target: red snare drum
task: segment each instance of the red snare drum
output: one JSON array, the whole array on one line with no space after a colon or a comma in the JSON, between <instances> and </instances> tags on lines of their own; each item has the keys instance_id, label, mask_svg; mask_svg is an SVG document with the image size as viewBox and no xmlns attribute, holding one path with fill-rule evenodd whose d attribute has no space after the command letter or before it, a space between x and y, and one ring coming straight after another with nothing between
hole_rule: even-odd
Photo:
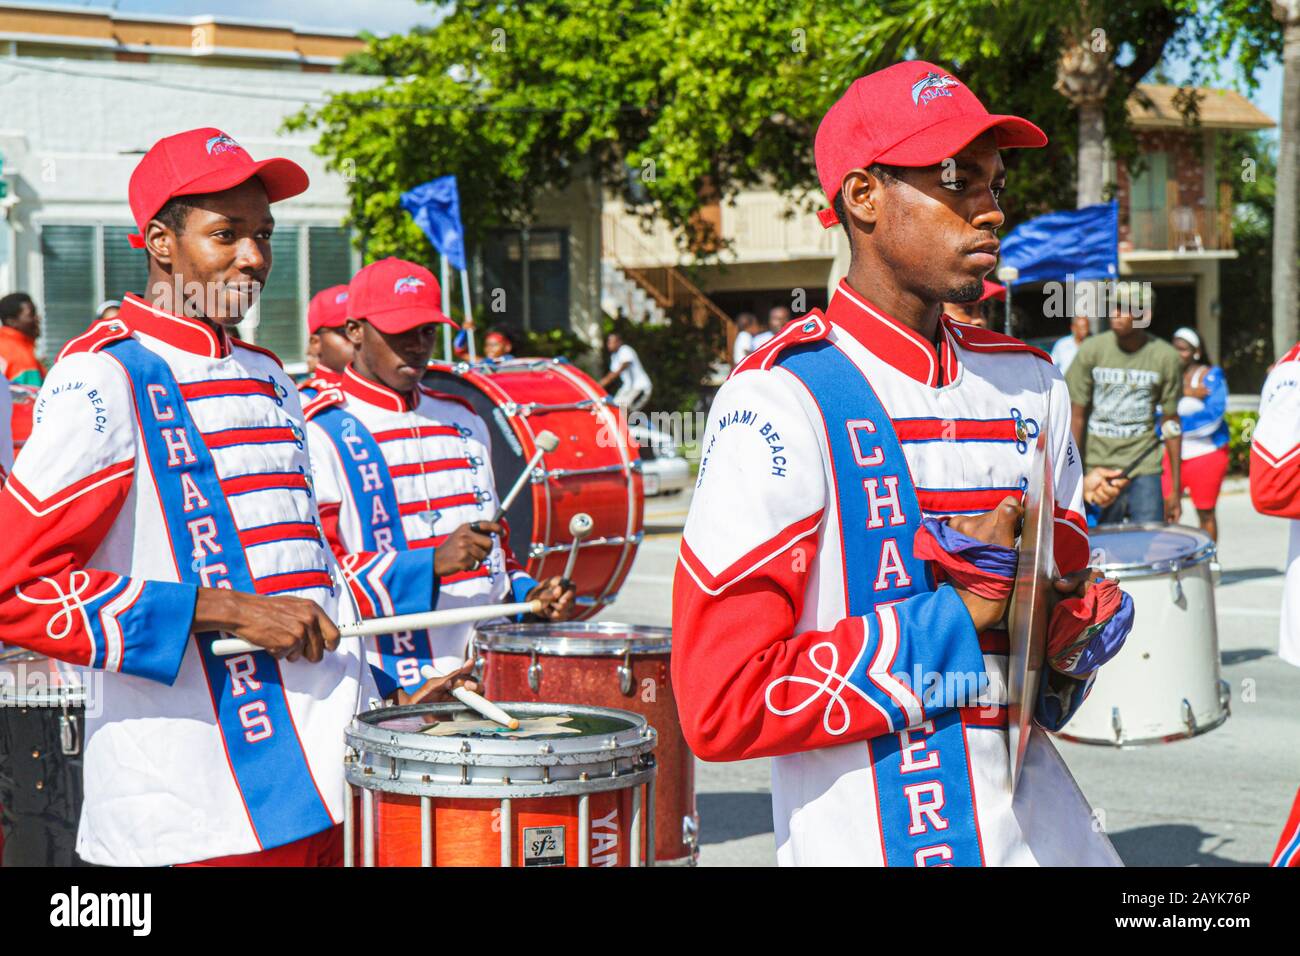
<instances>
[{"instance_id":1,"label":"red snare drum","mask_svg":"<svg viewBox=\"0 0 1300 956\"><path fill-rule=\"evenodd\" d=\"M495 625L480 629L474 639L474 653L481 664L486 696L492 699L578 703L633 711L643 716L659 735L655 858L661 863L695 864L698 857L698 815L695 802L694 758L682 734L670 677L671 629L601 622L586 623Z\"/></svg>"},{"instance_id":2,"label":"red snare drum","mask_svg":"<svg viewBox=\"0 0 1300 956\"><path fill-rule=\"evenodd\" d=\"M642 535L643 497L640 456L609 396L590 377L562 358L550 359L512 359L496 363L431 363L425 385L468 400L492 429L492 466L500 494L511 487L536 449L535 435L550 430L561 440L557 450L547 454L534 472L531 487L520 494L507 513L515 555L537 581L563 573L572 540L568 524L575 513L585 512L594 519L592 532L582 545L575 578L580 617L589 617L614 600L630 568Z\"/></svg>"},{"instance_id":3,"label":"red snare drum","mask_svg":"<svg viewBox=\"0 0 1300 956\"><path fill-rule=\"evenodd\" d=\"M654 818L655 731L637 714L609 709L561 705L501 703L522 725L513 731L486 720L456 702L385 708L357 716L346 734L346 779L356 799L345 799L345 864L375 866L636 866L655 862L646 821Z\"/></svg>"}]
</instances>

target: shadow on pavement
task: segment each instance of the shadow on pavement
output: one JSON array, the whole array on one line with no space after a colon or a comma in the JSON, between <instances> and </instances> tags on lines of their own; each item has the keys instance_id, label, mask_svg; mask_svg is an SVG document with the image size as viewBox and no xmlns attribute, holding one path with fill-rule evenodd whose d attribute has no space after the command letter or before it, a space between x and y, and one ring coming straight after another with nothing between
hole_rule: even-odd
<instances>
[{"instance_id":1,"label":"shadow on pavement","mask_svg":"<svg viewBox=\"0 0 1300 956\"><path fill-rule=\"evenodd\" d=\"M1113 845L1127 866L1238 866L1263 864L1246 864L1217 855L1220 850L1234 842L1231 838L1208 833L1193 825L1170 824L1140 827L1109 835Z\"/></svg>"},{"instance_id":2,"label":"shadow on pavement","mask_svg":"<svg viewBox=\"0 0 1300 956\"><path fill-rule=\"evenodd\" d=\"M1223 569L1221 576L1220 586L1257 579L1278 578L1284 578L1284 573L1278 569L1266 567L1248 567L1250 568Z\"/></svg>"},{"instance_id":3,"label":"shadow on pavement","mask_svg":"<svg viewBox=\"0 0 1300 956\"><path fill-rule=\"evenodd\" d=\"M751 836L773 832L771 796L766 793L745 792L697 793L697 806L701 823L701 844L705 845L721 843Z\"/></svg>"},{"instance_id":4,"label":"shadow on pavement","mask_svg":"<svg viewBox=\"0 0 1300 956\"><path fill-rule=\"evenodd\" d=\"M1226 667L1249 662L1274 655L1272 650L1261 648L1243 648L1245 649L1227 650L1221 652L1221 664Z\"/></svg>"}]
</instances>

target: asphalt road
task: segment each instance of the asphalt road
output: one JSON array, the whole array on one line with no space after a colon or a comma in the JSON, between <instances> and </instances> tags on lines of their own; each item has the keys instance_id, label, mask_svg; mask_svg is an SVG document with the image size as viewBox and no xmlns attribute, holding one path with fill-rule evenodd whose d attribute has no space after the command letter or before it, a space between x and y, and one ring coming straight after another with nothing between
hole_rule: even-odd
<instances>
[{"instance_id":1,"label":"asphalt road","mask_svg":"<svg viewBox=\"0 0 1300 956\"><path fill-rule=\"evenodd\" d=\"M1222 675L1232 686L1232 715L1220 728L1186 741L1125 750L1059 741L1057 745L1095 809L1103 811L1105 825L1118 852L1129 865L1218 866L1267 864L1300 779L1300 669L1284 663L1275 655L1287 536L1286 522L1256 515L1246 493L1226 491L1219 504L1221 579L1216 596ZM768 760L722 764L697 762L697 796L702 825L701 866L774 865ZM655 625L670 625L672 571L689 500L681 495L649 501L646 514L646 538L617 605L602 613L603 619Z\"/></svg>"}]
</instances>

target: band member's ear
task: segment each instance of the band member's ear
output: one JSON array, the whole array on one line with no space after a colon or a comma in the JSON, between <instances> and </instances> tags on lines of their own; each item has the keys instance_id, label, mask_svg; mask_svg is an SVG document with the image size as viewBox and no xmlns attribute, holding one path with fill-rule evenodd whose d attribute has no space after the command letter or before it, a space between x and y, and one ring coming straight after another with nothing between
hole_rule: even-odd
<instances>
[{"instance_id":1,"label":"band member's ear","mask_svg":"<svg viewBox=\"0 0 1300 956\"><path fill-rule=\"evenodd\" d=\"M163 265L171 265L173 246L175 235L168 227L158 220L149 220L144 232L144 242L147 253Z\"/></svg>"},{"instance_id":2,"label":"band member's ear","mask_svg":"<svg viewBox=\"0 0 1300 956\"><path fill-rule=\"evenodd\" d=\"M846 174L841 186L845 209L849 216L865 226L874 226L879 216L881 196L885 187L882 181L864 169L857 169Z\"/></svg>"},{"instance_id":3,"label":"band member's ear","mask_svg":"<svg viewBox=\"0 0 1300 956\"><path fill-rule=\"evenodd\" d=\"M359 348L362 344L364 333L363 324L363 320L350 318L346 320L344 331L347 338L354 347Z\"/></svg>"}]
</instances>

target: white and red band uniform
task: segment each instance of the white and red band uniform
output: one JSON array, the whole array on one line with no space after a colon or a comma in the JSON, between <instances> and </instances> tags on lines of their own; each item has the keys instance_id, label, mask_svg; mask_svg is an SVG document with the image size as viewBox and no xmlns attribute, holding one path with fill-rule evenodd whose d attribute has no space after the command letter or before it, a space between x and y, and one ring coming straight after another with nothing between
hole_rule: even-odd
<instances>
[{"instance_id":1,"label":"white and red band uniform","mask_svg":"<svg viewBox=\"0 0 1300 956\"><path fill-rule=\"evenodd\" d=\"M128 296L117 318L98 323L68 345L39 391L32 433L0 498L0 629L8 641L103 674L98 706L87 713L84 753L85 799L77 839L77 853L92 864L166 865L269 849L327 830L342 820L343 728L377 696L360 640L345 640L320 663L277 661L264 651L216 659L208 635L191 635L197 586L236 587L266 595L293 595L314 601L341 624L356 620L356 611L319 525L298 393L272 354Z\"/></svg>"},{"instance_id":2,"label":"white and red band uniform","mask_svg":"<svg viewBox=\"0 0 1300 956\"><path fill-rule=\"evenodd\" d=\"M686 736L696 754L711 761L771 756L777 860L784 865L991 865L1117 861L1065 766L1040 731L1035 737L1035 820L1059 799L1059 813L1050 826L1023 827L1011 804L1005 688L1009 642L1005 630L978 634L952 586L935 587L924 565L912 556L912 537L921 515L973 514L994 508L1006 495L1023 496L1039 422L1048 422L1055 483L1055 560L1061 574L1084 568L1089 560L1080 461L1070 434L1070 401L1063 379L1046 356L1022 342L943 318L938 349L841 282L826 311L795 322L736 368L713 402L675 580L673 678ZM1065 682L1053 706L1064 721L1087 693L1088 681ZM966 694L933 693L934 677L970 680Z\"/></svg>"},{"instance_id":3,"label":"white and red band uniform","mask_svg":"<svg viewBox=\"0 0 1300 956\"><path fill-rule=\"evenodd\" d=\"M491 438L486 424L466 401L422 388L406 395L361 377L349 366L337 388L326 388L305 405L315 484L326 534L354 588L363 617L410 612L401 602L415 597L403 578L414 568L432 567L435 550L459 525L492 519L498 502L491 462ZM410 690L422 683L421 666L429 662L441 673L463 664L475 624L464 624L427 631L374 638L371 646L380 690L387 694L398 686ZM519 600L537 585L498 539L482 567L453 574L439 581L436 606L440 610ZM425 610L434 596L424 591ZM377 578L375 569L386 569L386 578Z\"/></svg>"}]
</instances>

